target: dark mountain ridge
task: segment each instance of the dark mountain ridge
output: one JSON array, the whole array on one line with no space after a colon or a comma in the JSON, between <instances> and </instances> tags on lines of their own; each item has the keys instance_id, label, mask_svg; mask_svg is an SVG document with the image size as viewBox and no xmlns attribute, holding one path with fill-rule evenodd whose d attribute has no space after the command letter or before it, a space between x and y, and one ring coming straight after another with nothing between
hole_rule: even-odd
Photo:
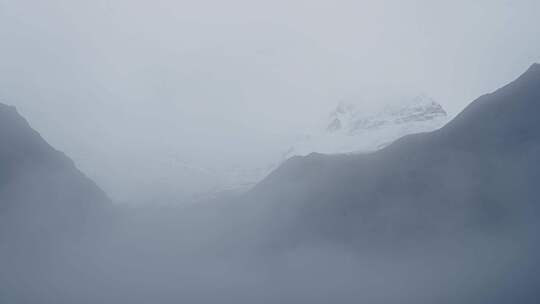
<instances>
[{"instance_id":1,"label":"dark mountain ridge","mask_svg":"<svg viewBox=\"0 0 540 304\"><path fill-rule=\"evenodd\" d=\"M368 230L379 238L403 239L402 235L415 236L432 235L436 232L455 233L468 233L472 231L492 232L508 226L533 222L540 208L537 203L540 192L537 186L540 170L540 65L535 63L518 79L493 93L482 96L469 105L463 112L441 129L428 133L405 136L379 152L356 155L332 155L312 154L306 157L293 157L247 194L250 198L261 201L271 210L279 210L280 214L294 213L282 225L300 234L304 232L326 235L332 238L362 238Z\"/></svg>"},{"instance_id":2,"label":"dark mountain ridge","mask_svg":"<svg viewBox=\"0 0 540 304\"><path fill-rule=\"evenodd\" d=\"M97 185L78 170L72 160L49 145L37 132L33 130L25 119L19 115L14 107L0 104L0 213L2 229L1 233L11 234L16 233L29 233L37 236L53 235L72 232L103 212L110 202L106 195Z\"/></svg>"}]
</instances>

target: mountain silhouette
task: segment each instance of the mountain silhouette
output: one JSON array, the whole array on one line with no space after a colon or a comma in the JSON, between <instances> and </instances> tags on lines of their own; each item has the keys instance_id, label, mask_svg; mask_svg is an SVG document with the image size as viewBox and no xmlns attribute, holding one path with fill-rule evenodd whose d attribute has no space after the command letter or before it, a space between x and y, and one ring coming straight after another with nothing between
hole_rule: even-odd
<instances>
[{"instance_id":1,"label":"mountain silhouette","mask_svg":"<svg viewBox=\"0 0 540 304\"><path fill-rule=\"evenodd\" d=\"M51 147L37 132L33 130L25 119L19 115L14 107L0 104L0 222L2 226L0 234L20 234L31 235L36 238L57 237L75 232L104 212L109 204L109 200L105 194L97 185L78 170L74 164L67 156Z\"/></svg>"},{"instance_id":2,"label":"mountain silhouette","mask_svg":"<svg viewBox=\"0 0 540 304\"><path fill-rule=\"evenodd\" d=\"M535 222L540 194L537 184L540 172L540 64L534 64L519 78L495 92L481 96L444 127L436 131L406 136L378 152L356 155L326 155L314 153L305 157L292 157L248 194L251 199L260 201L277 214L286 214L280 224L284 230L293 231L300 237L307 233L336 238L357 239L369 233L381 239L402 240L412 237L423 237L439 233L453 234L474 231L490 233Z\"/></svg>"}]
</instances>

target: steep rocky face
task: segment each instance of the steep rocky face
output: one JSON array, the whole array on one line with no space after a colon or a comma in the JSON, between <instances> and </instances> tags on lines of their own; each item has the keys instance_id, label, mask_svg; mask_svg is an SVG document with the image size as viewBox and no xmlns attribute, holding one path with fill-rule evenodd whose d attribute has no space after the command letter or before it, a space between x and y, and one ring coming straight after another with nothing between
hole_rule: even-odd
<instances>
[{"instance_id":1,"label":"steep rocky face","mask_svg":"<svg viewBox=\"0 0 540 304\"><path fill-rule=\"evenodd\" d=\"M406 136L378 152L361 155L332 155L312 154L305 157L294 157L257 186L250 194L272 206L283 208L296 215L294 223L284 224L298 227L293 231L312 231L342 237L358 238L368 230L378 237L385 235L392 238L403 240L413 236L428 235L438 232L462 233L467 230L484 232L537 223L535 218L539 213L538 199L540 192L536 184L540 175L540 122L537 117L540 112L540 66L536 64L515 81L493 93L480 97L445 127L433 132Z\"/></svg>"},{"instance_id":2,"label":"steep rocky face","mask_svg":"<svg viewBox=\"0 0 540 304\"><path fill-rule=\"evenodd\" d=\"M37 132L33 130L24 118L19 115L14 107L0 104L0 222L1 227L0 237L16 234L23 234L32 235L37 238L54 235L58 236L74 232L101 214L109 204L107 196L95 184L76 168L74 164L67 156L51 147Z\"/></svg>"}]
</instances>

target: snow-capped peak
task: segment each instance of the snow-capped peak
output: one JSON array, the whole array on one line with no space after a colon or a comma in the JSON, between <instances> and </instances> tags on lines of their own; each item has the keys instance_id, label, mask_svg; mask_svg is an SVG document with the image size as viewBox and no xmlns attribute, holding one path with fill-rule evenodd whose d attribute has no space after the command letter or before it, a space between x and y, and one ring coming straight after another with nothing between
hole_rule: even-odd
<instances>
[{"instance_id":1,"label":"snow-capped peak","mask_svg":"<svg viewBox=\"0 0 540 304\"><path fill-rule=\"evenodd\" d=\"M419 95L412 98L397 100L393 104L374 110L372 106L370 109L354 103L339 102L335 109L325 116L311 132L293 145L282 155L281 160L277 157L275 162L262 168L250 170L231 170L224 176L223 183L215 192L232 191L236 190L241 191L249 188L265 177L280 164L287 159L294 156L303 156L315 152L330 154L364 152L373 151L381 148L401 137L408 134L431 131L443 126L448 120L447 114L441 105L431 98L424 95Z\"/></svg>"},{"instance_id":2,"label":"snow-capped peak","mask_svg":"<svg viewBox=\"0 0 540 304\"><path fill-rule=\"evenodd\" d=\"M325 129L327 133L335 133L340 132L352 135L364 131L381 128L390 125L395 125L435 120L441 118L447 117L447 114L443 107L431 98L424 95L420 95L410 99L404 100L404 102L397 105L388 106L373 112L362 110L357 105L350 103L340 102L337 106L335 110L330 113Z\"/></svg>"},{"instance_id":3,"label":"snow-capped peak","mask_svg":"<svg viewBox=\"0 0 540 304\"><path fill-rule=\"evenodd\" d=\"M431 98L425 95L418 95L411 98L405 98L376 110L367 110L357 104L341 102L313 132L297 143L285 154L284 158L300 155L306 155L314 152L331 154L342 153L368 152L382 148L397 139L408 134L431 131L442 127L448 120L447 114L441 105Z\"/></svg>"}]
</instances>

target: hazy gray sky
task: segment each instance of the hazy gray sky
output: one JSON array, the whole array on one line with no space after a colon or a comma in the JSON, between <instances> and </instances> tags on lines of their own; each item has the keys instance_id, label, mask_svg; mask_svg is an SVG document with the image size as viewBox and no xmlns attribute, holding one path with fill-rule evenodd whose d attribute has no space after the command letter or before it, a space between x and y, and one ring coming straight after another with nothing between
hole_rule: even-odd
<instances>
[{"instance_id":1,"label":"hazy gray sky","mask_svg":"<svg viewBox=\"0 0 540 304\"><path fill-rule=\"evenodd\" d=\"M371 97L396 92L424 92L439 101L452 113L456 113L475 97L507 83L540 58L540 0L427 1L361 1L327 0L297 1L293 0L253 1L93 0L0 0L0 102L15 105L52 144L71 155L90 176L106 184L112 167L121 176L136 176L141 169L158 171L166 180L171 173L163 173L161 167L171 168L168 159L208 167L231 166L247 163L252 166L275 155L308 120L329 110L341 99L371 101ZM176 169L169 170L193 182L193 177ZM105 184L104 189L111 191L115 187Z\"/></svg>"}]
</instances>

